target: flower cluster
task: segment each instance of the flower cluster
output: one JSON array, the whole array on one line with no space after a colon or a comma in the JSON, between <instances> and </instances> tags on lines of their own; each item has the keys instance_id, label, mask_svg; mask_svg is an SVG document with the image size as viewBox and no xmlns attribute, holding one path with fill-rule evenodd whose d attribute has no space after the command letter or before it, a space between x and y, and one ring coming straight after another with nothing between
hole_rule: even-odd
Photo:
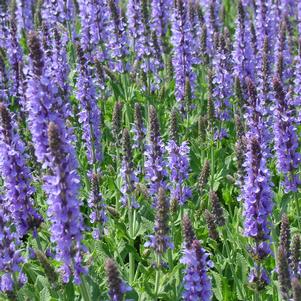
<instances>
[{"instance_id":1,"label":"flower cluster","mask_svg":"<svg viewBox=\"0 0 301 301\"><path fill-rule=\"evenodd\" d=\"M79 60L77 69L78 71L78 80L76 86L76 96L79 101L80 106L81 110L79 114L79 121L83 127L83 140L84 140L87 152L87 157L90 164L95 164L102 160L101 127L101 114L100 110L97 105L96 92L92 77L92 73L91 68L83 53L82 49L78 45L78 54Z\"/></svg>"},{"instance_id":2,"label":"flower cluster","mask_svg":"<svg viewBox=\"0 0 301 301\"><path fill-rule=\"evenodd\" d=\"M77 163L74 150L69 143L65 140L64 129L60 129L55 123L50 122L48 128L49 151L50 167L51 173L44 177L44 189L48 196L47 205L48 203L48 216L51 222L51 232L52 240L56 245L56 259L64 264L60 269L64 283L67 283L73 274L75 283L80 283L80 277L81 273L85 273L86 269L82 265L82 256L85 248L82 244L83 221L80 209L80 203L78 199L79 185L79 178L76 171Z\"/></svg>"},{"instance_id":3,"label":"flower cluster","mask_svg":"<svg viewBox=\"0 0 301 301\"><path fill-rule=\"evenodd\" d=\"M107 220L107 218L105 210L106 206L104 202L103 197L100 190L100 176L97 174L93 173L91 177L91 189L88 201L88 206L91 208L91 212L89 216L90 217L90 221L93 225L98 226L98 228L94 228L92 235L94 239L99 239L100 237L103 233L103 226Z\"/></svg>"},{"instance_id":4,"label":"flower cluster","mask_svg":"<svg viewBox=\"0 0 301 301\"><path fill-rule=\"evenodd\" d=\"M120 301L124 300L124 295L126 292L131 290L131 288L123 282L120 278L119 272L115 263L112 259L107 259L105 266L105 268L108 280L110 301Z\"/></svg>"},{"instance_id":5,"label":"flower cluster","mask_svg":"<svg viewBox=\"0 0 301 301\"><path fill-rule=\"evenodd\" d=\"M234 62L233 71L233 75L239 78L241 83L244 83L245 78L249 77L254 80L254 69L256 64L254 62L254 54L251 45L250 26L250 22L249 17L241 1L239 1L238 6L238 14L236 22L236 28L234 40L233 52L232 57L233 55L233 64Z\"/></svg>"},{"instance_id":6,"label":"flower cluster","mask_svg":"<svg viewBox=\"0 0 301 301\"><path fill-rule=\"evenodd\" d=\"M149 16L149 12L146 0L129 0L127 9L128 13L128 17L129 31L131 35L131 42L135 53L134 68L135 71L141 71L145 89L147 88L153 91L159 88L160 79L159 72L163 67L160 46L157 39L156 32L151 30L151 17ZM147 86L146 77L152 78L151 86Z\"/></svg>"},{"instance_id":7,"label":"flower cluster","mask_svg":"<svg viewBox=\"0 0 301 301\"><path fill-rule=\"evenodd\" d=\"M149 194L155 198L158 192L160 187L166 188L165 176L166 178L167 172L165 168L166 164L163 156L165 152L165 147L161 138L159 130L159 123L157 113L154 107L150 107L149 114L150 125L149 134L149 142L146 146L145 154L146 158L144 168L145 166L145 178L149 184Z\"/></svg>"},{"instance_id":8,"label":"flower cluster","mask_svg":"<svg viewBox=\"0 0 301 301\"><path fill-rule=\"evenodd\" d=\"M48 166L47 152L48 154L48 144L47 131L48 123L51 121L55 122L61 126L64 126L64 114L62 114L62 102L57 93L57 87L52 82L45 64L44 55L37 33L33 32L29 35L30 65L27 82L26 99L27 99L26 106L26 110L28 113L28 125L31 133L36 155L37 161L42 164L44 168Z\"/></svg>"},{"instance_id":9,"label":"flower cluster","mask_svg":"<svg viewBox=\"0 0 301 301\"><path fill-rule=\"evenodd\" d=\"M5 195L4 199L5 205L10 214L13 221L16 227L17 234L22 237L32 230L36 231L42 220L41 216L38 214L33 205L33 201L34 189L31 185L32 178L25 161L25 146L16 131L11 118L10 114L4 104L0 104L0 149L1 153L0 166L0 172L4 181Z\"/></svg>"},{"instance_id":10,"label":"flower cluster","mask_svg":"<svg viewBox=\"0 0 301 301\"><path fill-rule=\"evenodd\" d=\"M170 191L171 189L170 195L171 201L176 201L178 204L183 205L191 195L191 191L189 187L185 186L185 182L188 178L189 166L189 159L188 155L190 150L187 142L183 142L179 147L175 141L171 140L166 147L168 154L168 165L170 172L170 180L171 184Z\"/></svg>"},{"instance_id":11,"label":"flower cluster","mask_svg":"<svg viewBox=\"0 0 301 301\"><path fill-rule=\"evenodd\" d=\"M255 240L255 245L251 252L256 261L262 260L271 253L269 244L270 234L270 225L268 220L273 208L270 171L268 170L267 163L269 152L267 145L267 130L263 118L255 87L250 79L247 81L249 96L247 111L249 123L248 132L246 133L247 143L247 151L245 164L246 174L242 195L244 202L244 231L245 235ZM255 278L250 276L250 279L260 279L264 272L255 266L256 272L252 271L251 274L256 274Z\"/></svg>"},{"instance_id":12,"label":"flower cluster","mask_svg":"<svg viewBox=\"0 0 301 301\"><path fill-rule=\"evenodd\" d=\"M172 18L172 37L171 41L173 45L173 57L172 62L175 75L176 88L175 93L176 98L179 103L180 109L183 111L186 105L184 102L187 95L186 86L186 80L188 77L191 93L193 95L196 79L196 75L192 68L194 61L191 29L191 25L189 19L188 11L187 2L183 0L179 0L174 10Z\"/></svg>"},{"instance_id":13,"label":"flower cluster","mask_svg":"<svg viewBox=\"0 0 301 301\"><path fill-rule=\"evenodd\" d=\"M156 203L156 213L154 230L155 234L149 236L149 240L143 245L146 247L150 247L154 249L156 253L161 255L169 248L174 248L173 244L171 241L171 237L167 234L169 233L168 220L169 203L166 197L164 189L160 186L158 193L158 199Z\"/></svg>"},{"instance_id":14,"label":"flower cluster","mask_svg":"<svg viewBox=\"0 0 301 301\"><path fill-rule=\"evenodd\" d=\"M123 205L130 207L137 208L140 206L135 199L134 193L136 184L139 181L133 169L134 168L133 163L132 149L129 132L126 128L123 132L123 137L122 141L123 147L123 156L121 169L122 185L121 190L122 196L121 201Z\"/></svg>"},{"instance_id":15,"label":"flower cluster","mask_svg":"<svg viewBox=\"0 0 301 301\"><path fill-rule=\"evenodd\" d=\"M284 174L285 178L283 184L284 188L286 192L293 191L297 191L298 185L300 184L300 180L297 171L301 161L301 154L298 152L299 146L297 129L294 123L294 108L292 105L292 97L291 93L285 94L281 82L276 77L273 83L275 94L275 102L273 110L274 122L274 127L275 146L277 157L277 165L280 171Z\"/></svg>"},{"instance_id":16,"label":"flower cluster","mask_svg":"<svg viewBox=\"0 0 301 301\"><path fill-rule=\"evenodd\" d=\"M212 61L213 69L213 84L214 86L212 95L214 100L216 118L221 121L225 121L230 120L230 115L231 109L230 98L232 94L233 79L230 71L231 69L231 54L226 47L226 43L224 35L220 34L218 37L218 46L214 57Z\"/></svg>"},{"instance_id":17,"label":"flower cluster","mask_svg":"<svg viewBox=\"0 0 301 301\"><path fill-rule=\"evenodd\" d=\"M209 267L212 267L212 263L208 260L208 256L209 256L201 246L199 240L193 240L193 241L190 247L185 246L184 250L184 254L180 262L186 265L184 280L184 286L183 299L185 300L208 301L212 299L212 292L211 281L207 273Z\"/></svg>"},{"instance_id":18,"label":"flower cluster","mask_svg":"<svg viewBox=\"0 0 301 301\"><path fill-rule=\"evenodd\" d=\"M121 72L125 72L129 70L129 64L126 60L126 58L129 54L128 44L128 40L125 22L121 14L119 6L119 1L113 0L108 0L109 11L109 21L108 28L109 34L108 47L110 50L111 66L113 71Z\"/></svg>"},{"instance_id":19,"label":"flower cluster","mask_svg":"<svg viewBox=\"0 0 301 301\"><path fill-rule=\"evenodd\" d=\"M9 212L1 205L0 208L0 271L4 273L0 277L0 291L8 294L13 292L15 287L26 282L26 276L22 273L20 265L24 263L24 259L21 255L19 248L20 243L18 234L13 231L12 223ZM19 273L19 279L18 284L14 282L15 277L13 276L15 273Z\"/></svg>"}]
</instances>

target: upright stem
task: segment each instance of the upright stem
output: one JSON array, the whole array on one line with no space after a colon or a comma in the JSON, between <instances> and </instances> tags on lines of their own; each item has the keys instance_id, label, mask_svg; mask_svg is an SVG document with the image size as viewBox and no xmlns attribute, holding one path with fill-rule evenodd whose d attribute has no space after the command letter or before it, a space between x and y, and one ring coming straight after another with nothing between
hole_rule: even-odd
<instances>
[{"instance_id":1,"label":"upright stem","mask_svg":"<svg viewBox=\"0 0 301 301\"><path fill-rule=\"evenodd\" d=\"M80 289L82 297L84 301L91 301L90 294L89 294L85 279L82 275L81 277L81 280Z\"/></svg>"},{"instance_id":2,"label":"upright stem","mask_svg":"<svg viewBox=\"0 0 301 301\"><path fill-rule=\"evenodd\" d=\"M231 258L230 253L230 249L228 245L227 237L227 233L229 233L229 230L226 224L226 231L223 231L223 235L224 245L226 249L227 257L227 258ZM234 279L233 279L235 284L239 283L237 279L237 277L234 269L232 264L230 264L231 273L232 273ZM244 297L244 295L242 291L241 292L241 288L238 284L237 286L238 290L241 296Z\"/></svg>"},{"instance_id":3,"label":"upright stem","mask_svg":"<svg viewBox=\"0 0 301 301\"><path fill-rule=\"evenodd\" d=\"M156 296L155 300L157 300L158 292L159 292L160 280L160 266L161 264L160 255L156 254L156 270L155 287L155 296Z\"/></svg>"},{"instance_id":4,"label":"upright stem","mask_svg":"<svg viewBox=\"0 0 301 301\"><path fill-rule=\"evenodd\" d=\"M212 130L211 145L210 149L211 153L211 168L210 185L211 191L213 191L214 183L214 170L215 166L214 157L214 135Z\"/></svg>"},{"instance_id":5,"label":"upright stem","mask_svg":"<svg viewBox=\"0 0 301 301\"><path fill-rule=\"evenodd\" d=\"M131 204L129 201L128 214L129 224L130 244L133 249L134 247L134 226L133 209ZM135 260L133 251L131 250L129 254L129 281L131 285L134 280L135 274ZM129 197L130 199L130 196Z\"/></svg>"},{"instance_id":6,"label":"upright stem","mask_svg":"<svg viewBox=\"0 0 301 301\"><path fill-rule=\"evenodd\" d=\"M36 238L37 245L39 250L42 251L43 251L40 239L38 235L38 233L37 233L35 238Z\"/></svg>"},{"instance_id":7,"label":"upright stem","mask_svg":"<svg viewBox=\"0 0 301 301\"><path fill-rule=\"evenodd\" d=\"M300 207L299 200L297 194L297 192L295 192L294 195L294 200L296 204L297 210L297 217L298 227L300 231L301 229L300 220L301 216Z\"/></svg>"}]
</instances>

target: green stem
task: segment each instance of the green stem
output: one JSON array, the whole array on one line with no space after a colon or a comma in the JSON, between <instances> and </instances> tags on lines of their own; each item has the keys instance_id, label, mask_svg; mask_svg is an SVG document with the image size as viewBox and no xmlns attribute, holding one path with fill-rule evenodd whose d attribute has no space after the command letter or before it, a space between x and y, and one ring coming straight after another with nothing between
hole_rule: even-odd
<instances>
[{"instance_id":1,"label":"green stem","mask_svg":"<svg viewBox=\"0 0 301 301\"><path fill-rule=\"evenodd\" d=\"M82 275L81 277L81 281L80 288L81 295L84 301L91 301L90 294L89 294L85 279Z\"/></svg>"},{"instance_id":2,"label":"green stem","mask_svg":"<svg viewBox=\"0 0 301 301\"><path fill-rule=\"evenodd\" d=\"M39 250L43 252L43 251L40 239L37 233L36 235L36 239L37 245Z\"/></svg>"},{"instance_id":3,"label":"green stem","mask_svg":"<svg viewBox=\"0 0 301 301\"><path fill-rule=\"evenodd\" d=\"M133 249L134 247L134 221L133 210L131 202L129 202L128 212L129 228L130 244ZM130 284L132 284L134 280L135 274L135 259L134 254L132 249L129 254L129 280ZM131 197L130 195L129 198Z\"/></svg>"},{"instance_id":4,"label":"green stem","mask_svg":"<svg viewBox=\"0 0 301 301\"><path fill-rule=\"evenodd\" d=\"M161 262L160 259L160 255L156 255L156 270L155 287L155 298L156 296L155 300L157 300L158 292L159 292L160 280L160 266Z\"/></svg>"},{"instance_id":5,"label":"green stem","mask_svg":"<svg viewBox=\"0 0 301 301\"><path fill-rule=\"evenodd\" d=\"M300 207L299 200L297 194L298 193L294 193L294 199L296 204L297 210L297 218L298 226L299 230L301 230L300 221L301 216Z\"/></svg>"},{"instance_id":6,"label":"green stem","mask_svg":"<svg viewBox=\"0 0 301 301\"><path fill-rule=\"evenodd\" d=\"M215 164L214 159L214 146L213 133L212 131L212 135L211 148L210 146L211 150L211 168L210 185L211 191L213 191L214 183L214 169L215 167L214 162Z\"/></svg>"},{"instance_id":7,"label":"green stem","mask_svg":"<svg viewBox=\"0 0 301 301\"><path fill-rule=\"evenodd\" d=\"M226 249L227 258L231 258L230 253L230 249L228 245L227 237L229 232L229 230L227 226L224 227L226 227L226 231L223 230L223 237L224 245ZM235 284L239 283L237 279L237 277L234 269L232 264L230 262L230 267L232 275L233 275L234 283ZM244 295L242 291L240 286L238 284L237 287L242 298Z\"/></svg>"}]
</instances>

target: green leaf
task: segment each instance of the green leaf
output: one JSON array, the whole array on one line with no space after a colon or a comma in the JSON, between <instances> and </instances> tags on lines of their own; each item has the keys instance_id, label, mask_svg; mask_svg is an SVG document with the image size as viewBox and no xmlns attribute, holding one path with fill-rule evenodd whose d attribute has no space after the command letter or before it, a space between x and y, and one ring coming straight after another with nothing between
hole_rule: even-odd
<instances>
[{"instance_id":1,"label":"green leaf","mask_svg":"<svg viewBox=\"0 0 301 301\"><path fill-rule=\"evenodd\" d=\"M40 300L43 301L50 301L55 299L51 298L51 295L47 287L45 287L41 290L40 295Z\"/></svg>"},{"instance_id":2,"label":"green leaf","mask_svg":"<svg viewBox=\"0 0 301 301\"><path fill-rule=\"evenodd\" d=\"M222 301L223 301L222 288L222 280L220 274L217 273L213 271L210 273L212 273L215 283L213 290L215 296L217 300Z\"/></svg>"}]
</instances>

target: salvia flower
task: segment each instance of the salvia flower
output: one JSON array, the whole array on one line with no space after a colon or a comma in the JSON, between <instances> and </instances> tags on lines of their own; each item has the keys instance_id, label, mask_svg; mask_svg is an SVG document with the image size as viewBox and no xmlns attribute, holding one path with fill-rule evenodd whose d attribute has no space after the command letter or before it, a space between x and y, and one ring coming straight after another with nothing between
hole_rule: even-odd
<instances>
[{"instance_id":1,"label":"salvia flower","mask_svg":"<svg viewBox=\"0 0 301 301\"><path fill-rule=\"evenodd\" d=\"M8 49L7 53L10 65L10 87L9 92L10 96L15 97L15 100L18 105L22 105L22 108L24 108L24 94L22 88L23 87L22 82L23 76L22 72L23 64L23 52L18 40L16 22L13 18L11 18L10 25L10 33L7 40L7 49Z\"/></svg>"},{"instance_id":2,"label":"salvia flower","mask_svg":"<svg viewBox=\"0 0 301 301\"><path fill-rule=\"evenodd\" d=\"M93 231L92 235L94 239L99 239L99 238L103 233L103 227L107 220L106 211L105 212L106 206L104 202L102 194L100 190L100 176L94 172L91 176L91 187L90 194L88 200L88 205L91 209L91 212L89 216L90 217L90 221L95 227Z\"/></svg>"},{"instance_id":3,"label":"salvia flower","mask_svg":"<svg viewBox=\"0 0 301 301\"><path fill-rule=\"evenodd\" d=\"M169 248L173 248L173 244L169 235L168 236L169 231L168 222L169 204L167 199L165 193L164 189L160 186L158 194L158 198L155 209L156 209L155 224L154 230L155 234L149 236L149 241L145 243L145 247L150 247L154 249L156 253L161 255Z\"/></svg>"},{"instance_id":4,"label":"salvia flower","mask_svg":"<svg viewBox=\"0 0 301 301\"><path fill-rule=\"evenodd\" d=\"M31 230L37 231L36 230L42 220L41 216L39 215L34 207L33 201L34 189L31 185L32 178L29 169L26 165L25 145L17 133L11 118L10 114L4 104L0 104L0 147L1 151L0 170L4 183L4 187L6 191L5 200L5 204L10 212L18 234L21 238Z\"/></svg>"},{"instance_id":5,"label":"salvia flower","mask_svg":"<svg viewBox=\"0 0 301 301\"><path fill-rule=\"evenodd\" d=\"M189 21L188 8L187 1L182 0L178 0L172 16L172 36L171 40L173 47L173 67L175 75L175 84L176 82L175 94L176 98L179 103L180 110L184 112L186 108L186 104L184 103L186 95L186 78L188 78L190 83L191 95L194 96L194 91L196 80L196 75L192 68L193 64L193 50L191 30L191 25Z\"/></svg>"},{"instance_id":6,"label":"salvia flower","mask_svg":"<svg viewBox=\"0 0 301 301\"><path fill-rule=\"evenodd\" d=\"M281 222L280 237L280 244L285 250L287 255L289 255L290 251L290 227L289 220L286 214L283 214L281 218Z\"/></svg>"},{"instance_id":7,"label":"salvia flower","mask_svg":"<svg viewBox=\"0 0 301 301\"><path fill-rule=\"evenodd\" d=\"M28 126L30 130L37 160L39 163L43 164L43 167L47 167L48 161L47 157L48 149L48 143L47 132L48 124L51 120L63 127L64 122L64 116L62 113L62 102L57 93L57 87L52 82L47 69L48 67L45 63L45 57L37 33L31 32L29 36L30 64L27 84L26 97L26 109L28 113Z\"/></svg>"},{"instance_id":8,"label":"salvia flower","mask_svg":"<svg viewBox=\"0 0 301 301\"><path fill-rule=\"evenodd\" d=\"M201 193L202 193L206 186L208 182L210 174L210 163L207 159L204 163L204 164L199 177L199 189Z\"/></svg>"},{"instance_id":9,"label":"salvia flower","mask_svg":"<svg viewBox=\"0 0 301 301\"><path fill-rule=\"evenodd\" d=\"M135 54L134 63L137 72L141 75L144 80L144 89L148 88L152 91L158 90L160 81L159 71L162 70L163 66L161 56L161 52L158 41L159 37L156 36L151 28L151 18L149 14L148 4L146 0L128 0L128 20L132 46ZM146 78L152 78L151 87L147 86ZM168 1L162 1L163 4Z\"/></svg>"},{"instance_id":10,"label":"salvia flower","mask_svg":"<svg viewBox=\"0 0 301 301\"><path fill-rule=\"evenodd\" d=\"M125 72L129 70L129 65L126 59L129 54L128 43L128 39L126 30L126 26L121 13L118 0L108 0L108 5L109 9L108 12L109 18L108 29L109 33L109 37L107 45L110 51L110 56L111 60L110 63L113 71L121 72Z\"/></svg>"},{"instance_id":11,"label":"salvia flower","mask_svg":"<svg viewBox=\"0 0 301 301\"><path fill-rule=\"evenodd\" d=\"M14 291L15 285L18 286L18 283L14 283L14 279L13 274L16 273L22 274L21 269L21 264L24 263L24 259L21 255L19 248L20 245L19 236L13 229L12 224L13 221L10 218L10 214L1 204L0 209L0 271L4 273L0 277L0 291L8 294Z\"/></svg>"},{"instance_id":12,"label":"salvia flower","mask_svg":"<svg viewBox=\"0 0 301 301\"><path fill-rule=\"evenodd\" d=\"M190 0L189 2L188 0L188 11L189 21L191 25L192 46L193 54L193 65L198 64L200 63L200 59L201 53L200 55L201 48L201 44L202 24L199 14L201 7L200 9L200 4L198 1L194 0Z\"/></svg>"},{"instance_id":13,"label":"salvia flower","mask_svg":"<svg viewBox=\"0 0 301 301\"><path fill-rule=\"evenodd\" d=\"M174 108L171 112L169 124L169 136L170 140L175 141L173 142L178 143L178 138L179 134L178 129L179 128L178 121L178 111L175 109Z\"/></svg>"},{"instance_id":14,"label":"salvia flower","mask_svg":"<svg viewBox=\"0 0 301 301\"><path fill-rule=\"evenodd\" d=\"M301 252L301 246L300 235L295 235L293 238L291 248L291 254L290 258L291 268L292 274L296 277L300 278L299 270L301 257L300 258Z\"/></svg>"},{"instance_id":15,"label":"salvia flower","mask_svg":"<svg viewBox=\"0 0 301 301\"><path fill-rule=\"evenodd\" d=\"M0 46L3 48L5 48L7 39L6 38L8 35L8 27L7 25L9 17L8 7L7 1L1 1L0 6L0 17L1 15L0 22Z\"/></svg>"},{"instance_id":16,"label":"salvia flower","mask_svg":"<svg viewBox=\"0 0 301 301\"><path fill-rule=\"evenodd\" d=\"M109 289L109 293L110 301L120 301L124 300L124 296L126 292L131 290L132 289L121 280L119 272L115 262L111 259L107 259L106 263L105 264L105 270L106 272Z\"/></svg>"},{"instance_id":17,"label":"salvia flower","mask_svg":"<svg viewBox=\"0 0 301 301\"><path fill-rule=\"evenodd\" d=\"M183 299L186 300L204 301L208 301L212 299L212 291L211 280L208 275L208 268L212 267L212 263L208 259L209 255L201 246L199 240L193 240L191 247L185 246L182 258L180 262L186 265L184 280L184 286Z\"/></svg>"},{"instance_id":18,"label":"salvia flower","mask_svg":"<svg viewBox=\"0 0 301 301\"><path fill-rule=\"evenodd\" d=\"M59 0L44 0L43 2L41 14L42 18L42 20L51 26L51 27L56 25L58 23L64 23L66 19L64 9L65 11L65 1Z\"/></svg>"},{"instance_id":19,"label":"salvia flower","mask_svg":"<svg viewBox=\"0 0 301 301\"><path fill-rule=\"evenodd\" d=\"M190 168L189 159L189 152L190 150L187 142L183 142L179 147L174 140L170 140L166 147L168 154L168 161L170 184L171 182L170 191L170 196L171 200L175 200L181 205L183 205L191 195L191 189L185 185L185 181L187 181L189 174L189 166Z\"/></svg>"},{"instance_id":20,"label":"salvia flower","mask_svg":"<svg viewBox=\"0 0 301 301\"><path fill-rule=\"evenodd\" d=\"M115 144L118 145L122 135L122 114L123 104L119 101L115 103L115 104L112 117L112 133L115 140Z\"/></svg>"},{"instance_id":21,"label":"salvia flower","mask_svg":"<svg viewBox=\"0 0 301 301\"><path fill-rule=\"evenodd\" d=\"M62 100L63 100L66 106L66 119L71 115L69 106L70 106L68 101L70 94L69 76L70 68L68 64L68 61L66 49L66 38L62 32L60 32L58 28L54 28L54 36L52 40L52 61L51 65L52 71L51 69L53 80L58 87L59 87L58 92L62 96Z\"/></svg>"},{"instance_id":22,"label":"salvia flower","mask_svg":"<svg viewBox=\"0 0 301 301\"><path fill-rule=\"evenodd\" d=\"M231 54L226 47L225 40L223 34L219 34L218 47L212 61L214 77L213 75L213 86L214 84L213 92L213 96L215 108L216 118L222 121L226 121L230 120L231 116L231 108L230 99L232 95L232 91L233 81L232 75L230 71Z\"/></svg>"},{"instance_id":23,"label":"salvia flower","mask_svg":"<svg viewBox=\"0 0 301 301\"><path fill-rule=\"evenodd\" d=\"M284 300L289 300L291 287L291 283L289 267L288 260L288 255L284 247L280 245L278 252L278 265L277 263L278 271L278 277L281 295Z\"/></svg>"},{"instance_id":24,"label":"salvia flower","mask_svg":"<svg viewBox=\"0 0 301 301\"><path fill-rule=\"evenodd\" d=\"M294 98L294 102L295 106L300 106L301 104L301 38L298 42L298 53L295 57L294 64L295 64L294 73L294 94L295 92ZM300 114L299 112L298 120L300 123L301 118Z\"/></svg>"},{"instance_id":25,"label":"salvia flower","mask_svg":"<svg viewBox=\"0 0 301 301\"><path fill-rule=\"evenodd\" d=\"M56 287L58 284L58 275L48 259L44 252L40 250L35 250L35 255L37 259L41 265L45 273L45 274L48 279L50 284L54 287Z\"/></svg>"},{"instance_id":26,"label":"salvia flower","mask_svg":"<svg viewBox=\"0 0 301 301\"><path fill-rule=\"evenodd\" d=\"M290 47L288 43L288 37L287 39L288 34L287 23L285 19L282 19L281 24L280 22L279 30L277 34L277 40L275 46L275 54L274 52L275 57L274 72L279 79L284 83L287 83L291 78L293 74L292 71L292 59L290 49Z\"/></svg>"},{"instance_id":27,"label":"salvia flower","mask_svg":"<svg viewBox=\"0 0 301 301\"><path fill-rule=\"evenodd\" d=\"M92 77L92 73L91 68L86 60L83 52L79 45L77 46L78 53L78 58L79 60L77 68L78 74L78 79L76 85L76 96L79 101L80 107L79 117L79 121L82 125L83 129L83 138L87 152L87 157L90 164L94 164L102 160L101 128L101 112L97 104L96 92Z\"/></svg>"},{"instance_id":28,"label":"salvia flower","mask_svg":"<svg viewBox=\"0 0 301 301\"><path fill-rule=\"evenodd\" d=\"M300 280L298 278L294 277L292 279L291 285L292 283L293 299L291 300L296 301L301 300L301 287Z\"/></svg>"},{"instance_id":29,"label":"salvia flower","mask_svg":"<svg viewBox=\"0 0 301 301\"><path fill-rule=\"evenodd\" d=\"M265 35L263 42L263 48L261 52L260 50L261 56L260 61L257 72L258 90L258 96L262 112L265 117L265 122L267 122L267 125L270 125L272 115L270 106L272 97L271 92L272 92L271 81L271 68L272 62L270 52L269 36Z\"/></svg>"},{"instance_id":30,"label":"salvia flower","mask_svg":"<svg viewBox=\"0 0 301 301\"><path fill-rule=\"evenodd\" d=\"M108 27L109 18L108 13L108 8L105 0L88 0L90 1L82 0L78 1L79 10L79 14L81 21L81 31L80 35L81 45L84 51L90 52L97 46L96 54L99 61L102 62L109 57L108 52L105 46L108 41L109 34Z\"/></svg>"},{"instance_id":31,"label":"salvia flower","mask_svg":"<svg viewBox=\"0 0 301 301\"><path fill-rule=\"evenodd\" d=\"M258 50L263 49L264 39L267 35L270 43L272 38L270 28L273 27L269 18L270 11L272 7L272 2L271 0L265 1L260 0L256 0L256 8L255 27L256 31L257 43ZM260 58L260 51L258 51L258 55Z\"/></svg>"},{"instance_id":32,"label":"salvia flower","mask_svg":"<svg viewBox=\"0 0 301 301\"><path fill-rule=\"evenodd\" d=\"M241 83L244 83L245 78L248 77L254 79L254 66L256 65L254 61L254 54L251 45L250 26L249 17L241 1L239 1L238 6L238 15L236 21L236 28L234 40L234 47L232 56L234 65L233 66L233 72L234 76L239 78Z\"/></svg>"},{"instance_id":33,"label":"salvia flower","mask_svg":"<svg viewBox=\"0 0 301 301\"><path fill-rule=\"evenodd\" d=\"M275 102L273 110L274 122L273 128L274 132L275 146L277 158L277 165L278 169L284 176L283 186L286 193L293 191L297 191L298 186L300 183L300 179L297 171L300 165L301 156L298 150L299 146L297 129L294 122L295 121L294 114L294 108L292 104L292 96L290 92L285 94L283 87L279 79L275 77L273 83L275 94Z\"/></svg>"},{"instance_id":34,"label":"salvia flower","mask_svg":"<svg viewBox=\"0 0 301 301\"><path fill-rule=\"evenodd\" d=\"M248 280L252 287L253 284L254 286L254 288L260 290L264 289L266 286L270 284L270 280L267 272L265 268L261 266L256 266L252 268L249 274Z\"/></svg>"},{"instance_id":35,"label":"salvia flower","mask_svg":"<svg viewBox=\"0 0 301 301\"><path fill-rule=\"evenodd\" d=\"M219 239L219 235L217 229L216 219L215 216L206 209L204 215L205 219L208 229L208 233L210 238L216 241Z\"/></svg>"},{"instance_id":36,"label":"salvia flower","mask_svg":"<svg viewBox=\"0 0 301 301\"><path fill-rule=\"evenodd\" d=\"M122 153L123 155L121 167L121 176L122 180L121 195L122 193L121 202L123 204L121 205L136 208L140 207L135 198L134 192L138 179L135 173L134 168L132 151L132 147L130 139L130 135L128 130L124 129L123 133L122 144L122 149L123 149Z\"/></svg>"},{"instance_id":37,"label":"salvia flower","mask_svg":"<svg viewBox=\"0 0 301 301\"><path fill-rule=\"evenodd\" d=\"M244 213L245 219L245 234L250 237L254 238L258 242L268 240L270 232L269 225L267 220L272 210L272 198L269 180L269 174L265 165L265 159L262 153L258 139L255 136L248 144L248 149L246 165L247 169L247 175L245 181L245 189L244 193L245 205L245 209ZM267 256L270 252L269 247L267 246Z\"/></svg>"},{"instance_id":38,"label":"salvia flower","mask_svg":"<svg viewBox=\"0 0 301 301\"><path fill-rule=\"evenodd\" d=\"M7 103L8 99L8 95L9 95L8 91L9 89L8 85L9 81L8 76L8 71L5 65L5 63L4 59L1 54L0 57L0 95L2 102Z\"/></svg>"},{"instance_id":39,"label":"salvia flower","mask_svg":"<svg viewBox=\"0 0 301 301\"><path fill-rule=\"evenodd\" d=\"M186 246L189 248L190 248L194 240L196 239L192 224L190 218L189 220L189 216L186 214L184 214L182 222L183 232Z\"/></svg>"},{"instance_id":40,"label":"salvia flower","mask_svg":"<svg viewBox=\"0 0 301 301\"><path fill-rule=\"evenodd\" d=\"M77 163L73 147L65 140L64 129L60 129L55 123L50 122L48 127L49 151L50 166L51 174L45 177L44 189L48 196L47 205L48 203L48 216L51 222L51 239L56 245L56 259L64 265L60 269L64 282L67 283L73 274L75 283L80 283L80 275L86 271L82 264L82 258L85 248L82 243L83 223L83 219L80 210L80 203L77 197L79 190L79 178L76 171Z\"/></svg>"},{"instance_id":41,"label":"salvia flower","mask_svg":"<svg viewBox=\"0 0 301 301\"><path fill-rule=\"evenodd\" d=\"M134 147L139 147L140 150L144 151L144 141L146 134L146 129L144 125L143 117L142 112L142 107L140 103L135 103L134 120L134 124L132 130L134 134Z\"/></svg>"},{"instance_id":42,"label":"salvia flower","mask_svg":"<svg viewBox=\"0 0 301 301\"><path fill-rule=\"evenodd\" d=\"M167 175L166 167L166 163L163 157L165 153L165 147L161 138L160 133L160 128L158 117L155 108L151 106L149 110L149 116L150 124L148 142L146 146L145 156L146 156L145 164L144 164L146 176L145 177L148 182L149 194L154 197L154 200L156 200L156 195L158 192L160 187L166 187L166 183L165 179Z\"/></svg>"},{"instance_id":43,"label":"salvia flower","mask_svg":"<svg viewBox=\"0 0 301 301\"><path fill-rule=\"evenodd\" d=\"M164 44L164 39L166 35L168 28L168 24L169 24L172 5L172 1L170 0L152 0L151 3L151 24L150 26L153 31L157 35L159 42L160 47L166 46Z\"/></svg>"},{"instance_id":44,"label":"salvia flower","mask_svg":"<svg viewBox=\"0 0 301 301\"><path fill-rule=\"evenodd\" d=\"M212 191L213 192L210 192L209 196L212 206L212 213L218 226L224 226L225 224L224 212L222 207L218 196L216 192Z\"/></svg>"},{"instance_id":45,"label":"salvia flower","mask_svg":"<svg viewBox=\"0 0 301 301\"><path fill-rule=\"evenodd\" d=\"M249 78L247 81L249 96L247 111L248 125L248 132L246 133L247 143L247 151L245 163L246 173L242 195L244 202L244 215L245 219L244 226L244 232L246 236L255 240L255 246L251 252L255 259L261 260L271 253L269 244L270 234L270 229L269 218L272 212L273 205L272 198L273 197L271 187L272 186L270 172L267 166L267 159L269 156L269 150L267 144L267 131L260 108L259 100L256 93L256 89L252 81Z\"/></svg>"}]
</instances>

